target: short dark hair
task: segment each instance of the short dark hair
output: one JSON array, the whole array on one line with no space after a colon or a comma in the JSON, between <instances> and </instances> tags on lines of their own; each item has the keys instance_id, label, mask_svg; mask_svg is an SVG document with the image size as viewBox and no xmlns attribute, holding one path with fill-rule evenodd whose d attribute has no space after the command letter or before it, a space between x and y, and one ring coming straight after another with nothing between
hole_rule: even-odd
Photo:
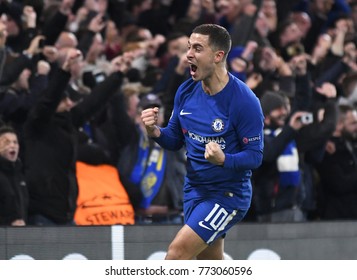
<instances>
[{"instance_id":1,"label":"short dark hair","mask_svg":"<svg viewBox=\"0 0 357 280\"><path fill-rule=\"evenodd\" d=\"M264 93L260 99L261 106L264 114L264 116L268 116L272 111L282 107L286 106L286 100L284 94L280 92L274 91L269 91L269 90L264 92Z\"/></svg>"},{"instance_id":2,"label":"short dark hair","mask_svg":"<svg viewBox=\"0 0 357 280\"><path fill-rule=\"evenodd\" d=\"M12 133L17 135L17 133L13 127L9 125L3 125L1 126L0 127L0 136L6 133Z\"/></svg>"},{"instance_id":3,"label":"short dark hair","mask_svg":"<svg viewBox=\"0 0 357 280\"><path fill-rule=\"evenodd\" d=\"M355 111L356 109L353 105L347 104L340 104L338 107L338 116L339 120L341 120L345 119L347 113L351 111Z\"/></svg>"},{"instance_id":4,"label":"short dark hair","mask_svg":"<svg viewBox=\"0 0 357 280\"><path fill-rule=\"evenodd\" d=\"M226 58L231 48L232 42L231 37L228 31L223 27L219 25L215 24L203 24L198 26L193 29L192 33L195 33L209 36L209 40L208 42L212 49L219 50L223 50L225 53Z\"/></svg>"}]
</instances>

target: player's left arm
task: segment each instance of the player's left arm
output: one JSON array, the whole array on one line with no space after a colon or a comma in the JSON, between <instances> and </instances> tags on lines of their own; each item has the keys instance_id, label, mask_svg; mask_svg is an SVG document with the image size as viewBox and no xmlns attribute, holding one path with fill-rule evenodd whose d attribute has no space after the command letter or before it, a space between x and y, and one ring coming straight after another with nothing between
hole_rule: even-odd
<instances>
[{"instance_id":1,"label":"player's left arm","mask_svg":"<svg viewBox=\"0 0 357 280\"><path fill-rule=\"evenodd\" d=\"M263 131L264 121L263 113L258 98L252 95L252 98L248 99L237 109L233 115L237 117L233 120L236 132L238 144L236 144L240 147L240 151L236 153L226 153L224 160L223 167L239 170L249 170L258 168L261 165L263 157L264 137Z\"/></svg>"}]
</instances>

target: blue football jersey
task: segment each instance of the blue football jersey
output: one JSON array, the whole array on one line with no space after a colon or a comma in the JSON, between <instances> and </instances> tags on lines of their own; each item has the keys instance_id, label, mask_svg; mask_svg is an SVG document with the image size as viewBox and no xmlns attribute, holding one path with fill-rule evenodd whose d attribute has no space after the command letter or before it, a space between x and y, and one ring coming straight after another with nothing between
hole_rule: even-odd
<instances>
[{"instance_id":1,"label":"blue football jersey","mask_svg":"<svg viewBox=\"0 0 357 280\"><path fill-rule=\"evenodd\" d=\"M191 189L199 188L199 192L193 191L192 195L198 194L202 196L206 192L222 192L229 191L241 198L240 204L242 208L250 206L252 190L250 181L252 170L256 168L261 164L263 153L263 115L259 100L247 85L229 73L229 83L218 93L211 96L205 93L202 87L202 83L190 79L184 82L178 89L176 93L173 112L167 127L161 129L161 137L154 139L164 148L173 150L178 149L185 145L187 152L187 172L185 186L185 192ZM212 141L218 143L225 154L224 166L218 166L210 163L204 157L205 145Z\"/></svg>"}]
</instances>

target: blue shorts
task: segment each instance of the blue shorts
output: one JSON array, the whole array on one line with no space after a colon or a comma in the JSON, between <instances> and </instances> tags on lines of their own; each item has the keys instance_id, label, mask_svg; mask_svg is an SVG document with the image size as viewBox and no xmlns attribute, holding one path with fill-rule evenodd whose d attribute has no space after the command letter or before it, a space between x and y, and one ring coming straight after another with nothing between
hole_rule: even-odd
<instances>
[{"instance_id":1,"label":"blue shorts","mask_svg":"<svg viewBox=\"0 0 357 280\"><path fill-rule=\"evenodd\" d=\"M232 192L223 192L221 193L215 193L207 197L199 199L192 199L184 201L184 213L185 223L203 239L207 244L211 244L216 239L225 237L227 231L234 225L241 221L247 213L248 209L239 209L239 199Z\"/></svg>"}]
</instances>

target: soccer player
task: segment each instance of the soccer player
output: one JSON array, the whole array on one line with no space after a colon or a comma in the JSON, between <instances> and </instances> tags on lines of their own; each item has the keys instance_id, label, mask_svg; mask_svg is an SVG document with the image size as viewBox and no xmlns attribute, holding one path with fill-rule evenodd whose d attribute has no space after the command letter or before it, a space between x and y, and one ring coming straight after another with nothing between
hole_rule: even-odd
<instances>
[{"instance_id":1,"label":"soccer player","mask_svg":"<svg viewBox=\"0 0 357 280\"><path fill-rule=\"evenodd\" d=\"M157 126L158 114L158 108L149 108L143 111L141 117L146 127L149 136L166 149L178 150L185 144L187 152L187 173L184 186L184 224L169 246L166 259L223 259L224 245L224 237L229 229L243 219L250 205L252 193L251 178L251 170L257 168L261 164L263 155L263 116L259 100L251 90L242 82L226 70L226 59L231 47L231 39L227 30L216 24L203 24L194 29L188 41L187 59L189 63L191 78L184 82L178 89L175 97L173 113L167 126L163 128Z\"/></svg>"}]
</instances>

